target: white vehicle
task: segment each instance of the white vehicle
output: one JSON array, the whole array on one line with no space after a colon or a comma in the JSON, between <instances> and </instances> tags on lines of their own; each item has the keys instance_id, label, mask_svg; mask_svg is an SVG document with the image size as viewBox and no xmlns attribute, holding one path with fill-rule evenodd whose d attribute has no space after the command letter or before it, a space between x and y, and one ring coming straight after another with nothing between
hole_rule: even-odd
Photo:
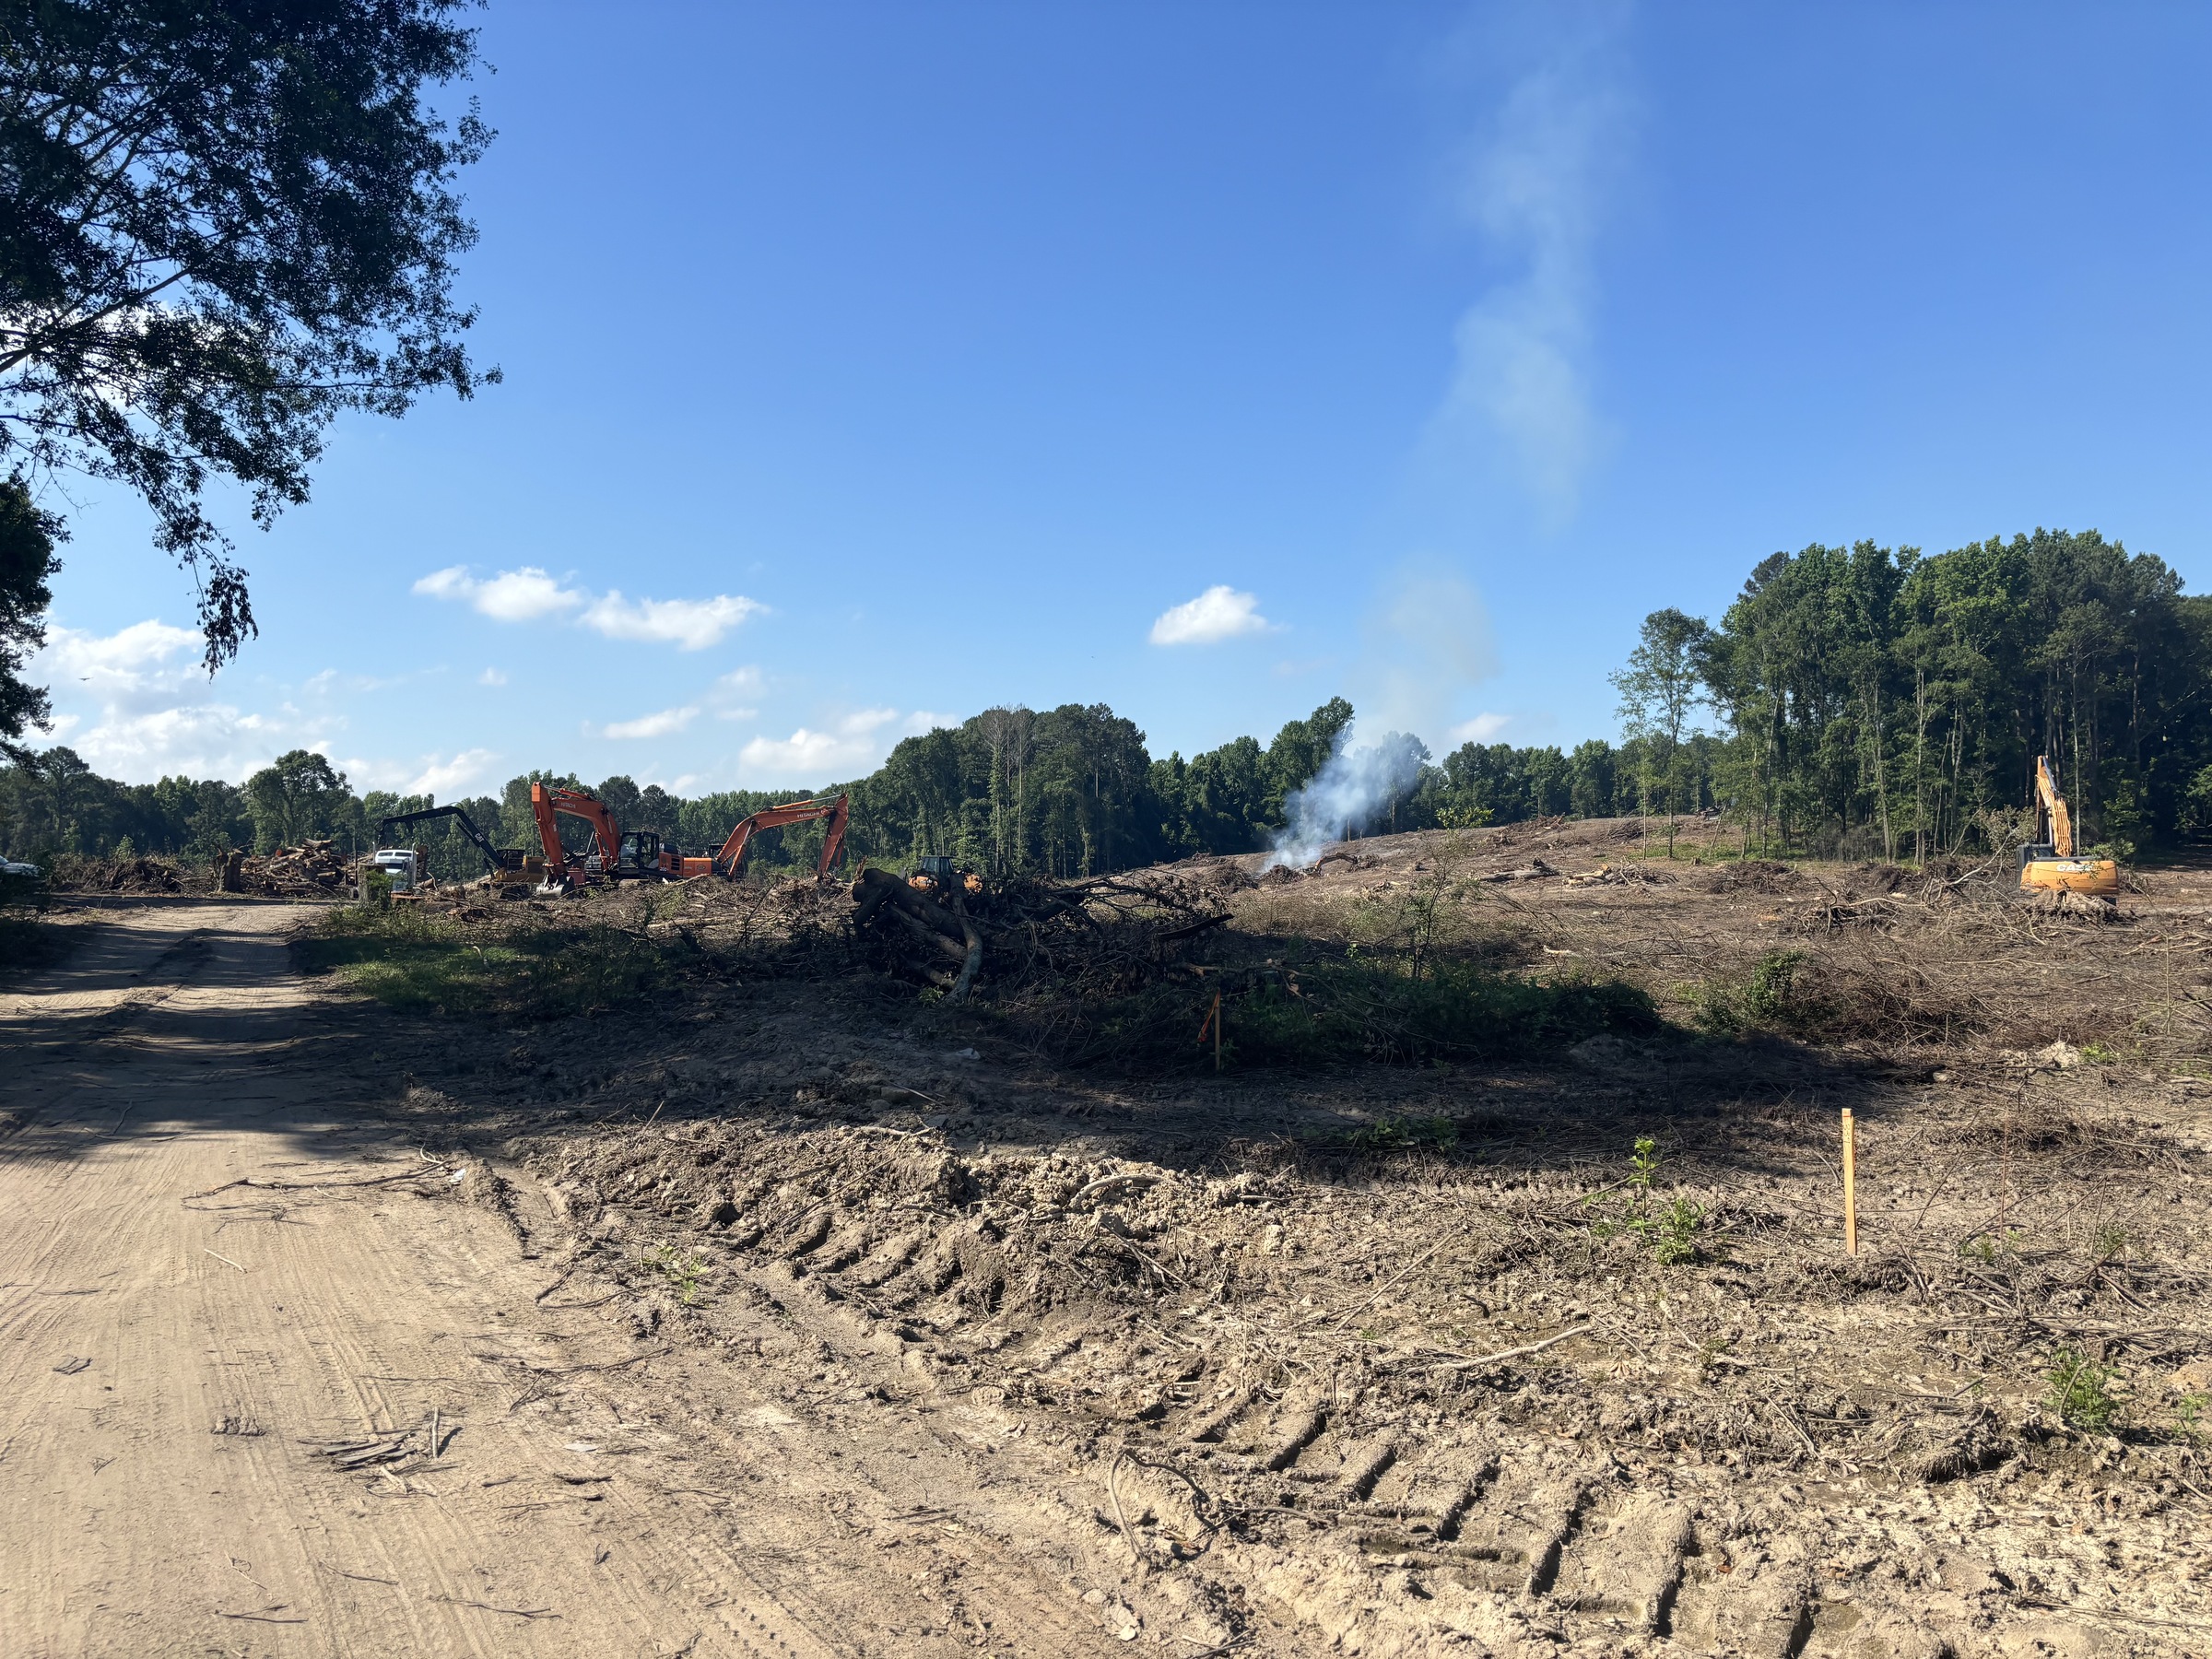
<instances>
[{"instance_id":1,"label":"white vehicle","mask_svg":"<svg viewBox=\"0 0 2212 1659\"><path fill-rule=\"evenodd\" d=\"M31 864L0 857L0 876L14 876L38 877L41 873L40 867Z\"/></svg>"},{"instance_id":2,"label":"white vehicle","mask_svg":"<svg viewBox=\"0 0 2212 1659\"><path fill-rule=\"evenodd\" d=\"M382 849L375 852L370 861L371 868L387 877L394 896L413 895L424 874L416 851L412 849Z\"/></svg>"}]
</instances>

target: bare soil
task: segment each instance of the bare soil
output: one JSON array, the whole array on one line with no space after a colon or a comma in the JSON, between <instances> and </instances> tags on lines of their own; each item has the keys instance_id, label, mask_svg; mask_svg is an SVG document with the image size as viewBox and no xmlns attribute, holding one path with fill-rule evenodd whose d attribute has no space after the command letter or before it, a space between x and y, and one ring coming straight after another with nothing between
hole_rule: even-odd
<instances>
[{"instance_id":1,"label":"bare soil","mask_svg":"<svg viewBox=\"0 0 2212 1659\"><path fill-rule=\"evenodd\" d=\"M1700 864L1712 832L1685 830L1674 861L1645 861L1642 826L1574 824L1360 842L1300 879L1203 860L1181 870L1233 907L1222 963L1287 961L1293 947L1441 948L1535 973L1599 973L1641 985L1673 1023L1661 1037L1595 1039L1536 1062L1258 1069L1226 1069L1058 1066L1006 1016L947 1008L818 947L591 1017L518 1025L396 1014L295 970L284 942L308 908L159 900L73 917L87 936L61 968L0 985L0 1653L1082 1653L2192 1654L2212 1651L2212 1285L2204 1243L2212 1135L2206 995L2212 874L2146 873L2111 924L2024 911L1989 870ZM1841 1108L1857 1120L1859 1253L1843 1252L1838 1154ZM702 893L682 926L770 928L774 905ZM651 935L662 921L598 899L574 909ZM2098 1367L2089 1391L2053 1388L2065 1354Z\"/></svg>"}]
</instances>

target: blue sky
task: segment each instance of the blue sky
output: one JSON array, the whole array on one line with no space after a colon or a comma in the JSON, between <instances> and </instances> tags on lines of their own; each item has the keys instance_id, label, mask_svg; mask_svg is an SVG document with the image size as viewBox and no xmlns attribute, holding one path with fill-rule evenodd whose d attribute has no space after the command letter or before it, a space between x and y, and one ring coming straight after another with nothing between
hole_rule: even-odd
<instances>
[{"instance_id":1,"label":"blue sky","mask_svg":"<svg viewBox=\"0 0 2212 1659\"><path fill-rule=\"evenodd\" d=\"M473 794L534 765L702 790L816 785L867 771L900 735L999 703L1111 702L1164 754L1271 732L1335 693L1442 749L1468 736L1564 744L1615 730L1606 676L1654 606L1717 614L1764 554L1861 536L1936 549L2042 525L2100 529L2212 584L2206 488L2212 12L2177 6L748 6L606 7L492 0L478 94L500 137L466 185L482 236L460 283L504 385L334 430L312 501L262 535L230 512L264 632L212 685L194 671L191 595L129 500L63 480L74 527L43 657L65 740L111 776L241 775L288 747L322 747L360 784Z\"/></svg>"}]
</instances>

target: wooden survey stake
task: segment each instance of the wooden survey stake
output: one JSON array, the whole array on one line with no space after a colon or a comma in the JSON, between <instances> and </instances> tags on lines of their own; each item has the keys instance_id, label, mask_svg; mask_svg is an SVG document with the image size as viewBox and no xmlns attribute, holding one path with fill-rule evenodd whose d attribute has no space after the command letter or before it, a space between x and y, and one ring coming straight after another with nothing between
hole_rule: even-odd
<instances>
[{"instance_id":1,"label":"wooden survey stake","mask_svg":"<svg viewBox=\"0 0 2212 1659\"><path fill-rule=\"evenodd\" d=\"M1855 1125L1852 1111L1845 1107L1841 1112L1841 1126L1844 1225L1846 1253L1856 1255L1855 1174Z\"/></svg>"}]
</instances>

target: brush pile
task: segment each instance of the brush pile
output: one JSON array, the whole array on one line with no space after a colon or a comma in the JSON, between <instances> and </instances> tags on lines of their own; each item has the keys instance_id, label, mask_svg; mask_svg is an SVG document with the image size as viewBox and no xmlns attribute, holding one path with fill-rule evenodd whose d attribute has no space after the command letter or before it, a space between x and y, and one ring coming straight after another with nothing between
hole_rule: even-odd
<instances>
[{"instance_id":1,"label":"brush pile","mask_svg":"<svg viewBox=\"0 0 2212 1659\"><path fill-rule=\"evenodd\" d=\"M51 860L48 874L52 889L57 892L149 895L178 894L194 885L176 860L140 855L100 857L60 853Z\"/></svg>"},{"instance_id":2,"label":"brush pile","mask_svg":"<svg viewBox=\"0 0 2212 1659\"><path fill-rule=\"evenodd\" d=\"M1132 991L1178 959L1182 947L1229 922L1230 912L1216 887L1194 875L1154 868L1067 882L1028 877L906 877L871 867L852 886L853 926L879 964L910 979L943 989L952 1001L963 1001L985 980L1003 990L1048 980L1060 987L1112 994Z\"/></svg>"}]
</instances>

